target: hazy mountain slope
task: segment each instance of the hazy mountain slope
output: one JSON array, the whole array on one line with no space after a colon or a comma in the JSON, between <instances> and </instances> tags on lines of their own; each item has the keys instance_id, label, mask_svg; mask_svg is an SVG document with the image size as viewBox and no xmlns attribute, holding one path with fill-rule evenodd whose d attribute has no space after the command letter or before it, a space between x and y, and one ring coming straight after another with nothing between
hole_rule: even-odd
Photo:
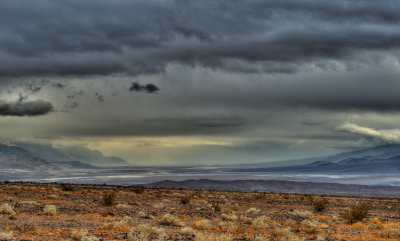
<instances>
[{"instance_id":1,"label":"hazy mountain slope","mask_svg":"<svg viewBox=\"0 0 400 241\"><path fill-rule=\"evenodd\" d=\"M127 165L130 164L126 161L120 158L116 157L110 157L104 156L101 152L97 151L94 151L87 148L81 147L67 147L65 148L60 148L60 150L67 154L70 158L74 160L91 164L96 165L104 165L108 166L115 165Z\"/></svg>"},{"instance_id":2,"label":"hazy mountain slope","mask_svg":"<svg viewBox=\"0 0 400 241\"><path fill-rule=\"evenodd\" d=\"M101 152L92 150L82 147L54 147L50 145L32 143L24 142L15 142L16 145L25 149L37 156L39 156L51 162L79 162L88 164L93 165L127 165L128 163L124 160L120 158L116 157L108 157L104 156Z\"/></svg>"},{"instance_id":3,"label":"hazy mountain slope","mask_svg":"<svg viewBox=\"0 0 400 241\"><path fill-rule=\"evenodd\" d=\"M304 160L292 161L292 165L279 166L271 167L267 166L263 167L260 164L258 168L251 165L245 167L235 166L224 171L241 172L315 172L324 173L328 172L345 173L400 173L400 145L396 144L391 145L387 145L357 150L356 151L346 152L331 156L318 158L313 158L313 162L309 163L305 163Z\"/></svg>"},{"instance_id":4,"label":"hazy mountain slope","mask_svg":"<svg viewBox=\"0 0 400 241\"><path fill-rule=\"evenodd\" d=\"M11 146L0 144L0 169L10 169L33 170L37 171L42 170L55 170L59 169L57 166L43 159L36 156L24 149L16 146Z\"/></svg>"},{"instance_id":5,"label":"hazy mountain slope","mask_svg":"<svg viewBox=\"0 0 400 241\"><path fill-rule=\"evenodd\" d=\"M65 158L61 158L62 156L58 155L61 159L54 161L56 159L52 159L51 158L52 162L43 157L50 157L51 150L47 151L45 147L37 149L36 148L36 152L32 152L20 146L0 144L0 169L17 169L29 171L44 171L55 170L78 169L95 169L95 166ZM42 153L44 155L37 155Z\"/></svg>"}]
</instances>

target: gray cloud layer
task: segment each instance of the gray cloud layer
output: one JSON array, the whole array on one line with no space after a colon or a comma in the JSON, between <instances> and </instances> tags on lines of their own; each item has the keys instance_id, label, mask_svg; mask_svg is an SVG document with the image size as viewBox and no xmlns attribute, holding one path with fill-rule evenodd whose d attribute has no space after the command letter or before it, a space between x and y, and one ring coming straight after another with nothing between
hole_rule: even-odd
<instances>
[{"instance_id":1,"label":"gray cloud layer","mask_svg":"<svg viewBox=\"0 0 400 241\"><path fill-rule=\"evenodd\" d=\"M345 0L330 1L312 0L265 1L259 0L238 1L234 0L226 1L206 0L202 1L158 0L134 1L113 0L63 1L37 0L33 6L29 0L5 0L0 2L0 76L65 75L104 75L116 73L138 74L162 72L168 64L198 65L234 71L248 72L257 71L292 73L308 63L323 68L334 68L334 64L325 61L338 61L350 66L354 59L369 64L374 64L382 58L377 52L398 50L400 43L399 10L400 2L393 0L376 1L372 0L349 1ZM393 52L394 57L398 58L397 54Z\"/></svg>"},{"instance_id":2,"label":"gray cloud layer","mask_svg":"<svg viewBox=\"0 0 400 241\"><path fill-rule=\"evenodd\" d=\"M24 102L22 101L12 102L8 102L0 101L0 116L20 116L18 117L27 116L36 116L45 115L53 111L53 105L50 103L45 101L39 100L35 100L37 101L28 101Z\"/></svg>"}]
</instances>

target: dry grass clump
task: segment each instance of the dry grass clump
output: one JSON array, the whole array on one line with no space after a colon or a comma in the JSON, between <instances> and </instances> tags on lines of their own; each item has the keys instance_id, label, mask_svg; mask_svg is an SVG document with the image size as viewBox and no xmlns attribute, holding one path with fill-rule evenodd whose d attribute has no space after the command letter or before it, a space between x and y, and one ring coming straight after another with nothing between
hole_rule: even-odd
<instances>
[{"instance_id":1,"label":"dry grass clump","mask_svg":"<svg viewBox=\"0 0 400 241\"><path fill-rule=\"evenodd\" d=\"M365 203L360 203L354 206L349 210L342 214L343 219L345 219L348 223L352 224L356 222L361 221L368 215L369 208L370 208L368 204L364 202Z\"/></svg>"},{"instance_id":2,"label":"dry grass clump","mask_svg":"<svg viewBox=\"0 0 400 241\"><path fill-rule=\"evenodd\" d=\"M51 216L55 216L57 214L57 210L55 205L45 205L43 210L43 214Z\"/></svg>"},{"instance_id":3,"label":"dry grass clump","mask_svg":"<svg viewBox=\"0 0 400 241\"><path fill-rule=\"evenodd\" d=\"M99 241L100 239L94 236L89 236L88 231L85 229L78 229L80 230L76 230L72 231L71 236L71 238L75 241Z\"/></svg>"},{"instance_id":4,"label":"dry grass clump","mask_svg":"<svg viewBox=\"0 0 400 241\"><path fill-rule=\"evenodd\" d=\"M285 228L287 229L277 229L272 232L271 236L271 240L275 240L290 241L302 241L306 240L304 238L300 238L295 235L295 234L291 232L289 228Z\"/></svg>"},{"instance_id":5,"label":"dry grass clump","mask_svg":"<svg viewBox=\"0 0 400 241\"><path fill-rule=\"evenodd\" d=\"M248 214L259 214L257 213L261 212L261 210L256 208L250 208L245 212Z\"/></svg>"},{"instance_id":6,"label":"dry grass clump","mask_svg":"<svg viewBox=\"0 0 400 241\"><path fill-rule=\"evenodd\" d=\"M241 223L248 224L252 224L253 220L249 217L241 215L239 218L239 220Z\"/></svg>"},{"instance_id":7,"label":"dry grass clump","mask_svg":"<svg viewBox=\"0 0 400 241\"><path fill-rule=\"evenodd\" d=\"M233 237L222 234L217 234L211 235L213 234L208 234L198 233L195 237L194 241L232 241L233 239Z\"/></svg>"},{"instance_id":8,"label":"dry grass clump","mask_svg":"<svg viewBox=\"0 0 400 241\"><path fill-rule=\"evenodd\" d=\"M154 219L156 218L152 215L150 215L142 211L141 211L136 215L140 218L145 219Z\"/></svg>"},{"instance_id":9,"label":"dry grass clump","mask_svg":"<svg viewBox=\"0 0 400 241\"><path fill-rule=\"evenodd\" d=\"M223 213L222 215L221 213L221 219L227 221L237 221L239 218L237 215L233 214L228 215L228 214Z\"/></svg>"},{"instance_id":10,"label":"dry grass clump","mask_svg":"<svg viewBox=\"0 0 400 241\"><path fill-rule=\"evenodd\" d=\"M64 191L73 191L74 190L73 186L68 184L63 183L61 184L60 185L61 189Z\"/></svg>"},{"instance_id":11,"label":"dry grass clump","mask_svg":"<svg viewBox=\"0 0 400 241\"><path fill-rule=\"evenodd\" d=\"M157 236L157 241L160 241L169 240L169 236L166 234L164 229L160 228L156 228L151 226L147 224L142 224L130 230L130 231L127 235L127 241L145 241L150 240L152 236Z\"/></svg>"},{"instance_id":12,"label":"dry grass clump","mask_svg":"<svg viewBox=\"0 0 400 241\"><path fill-rule=\"evenodd\" d=\"M187 236L193 236L195 235L195 231L191 228L189 227L185 227L181 229L180 232L182 235Z\"/></svg>"},{"instance_id":13,"label":"dry grass clump","mask_svg":"<svg viewBox=\"0 0 400 241\"><path fill-rule=\"evenodd\" d=\"M319 224L318 221L306 219L301 222L301 227L303 227L307 233L315 233L317 229Z\"/></svg>"},{"instance_id":14,"label":"dry grass clump","mask_svg":"<svg viewBox=\"0 0 400 241\"><path fill-rule=\"evenodd\" d=\"M103 196L103 205L106 206L110 206L114 205L115 195L116 197L115 192L106 192Z\"/></svg>"},{"instance_id":15,"label":"dry grass clump","mask_svg":"<svg viewBox=\"0 0 400 241\"><path fill-rule=\"evenodd\" d=\"M313 208L315 212L322 212L326 210L328 206L328 202L329 203L325 198L322 198L314 200L312 204L313 204Z\"/></svg>"},{"instance_id":16,"label":"dry grass clump","mask_svg":"<svg viewBox=\"0 0 400 241\"><path fill-rule=\"evenodd\" d=\"M33 205L37 206L41 204L35 201L19 201L18 204L23 205Z\"/></svg>"},{"instance_id":17,"label":"dry grass clump","mask_svg":"<svg viewBox=\"0 0 400 241\"><path fill-rule=\"evenodd\" d=\"M121 220L113 223L110 225L114 228L121 228L129 226L133 224L134 222L132 218L128 216L126 216Z\"/></svg>"},{"instance_id":18,"label":"dry grass clump","mask_svg":"<svg viewBox=\"0 0 400 241\"><path fill-rule=\"evenodd\" d=\"M145 191L145 187L141 186L136 186L133 188L133 192L137 194L140 194L144 192Z\"/></svg>"},{"instance_id":19,"label":"dry grass clump","mask_svg":"<svg viewBox=\"0 0 400 241\"><path fill-rule=\"evenodd\" d=\"M0 232L0 240L15 240L14 235L15 234L11 231L9 232Z\"/></svg>"},{"instance_id":20,"label":"dry grass clump","mask_svg":"<svg viewBox=\"0 0 400 241\"><path fill-rule=\"evenodd\" d=\"M180 203L185 204L183 205L189 204L192 198L192 196L190 195L187 195L183 196L179 199Z\"/></svg>"},{"instance_id":21,"label":"dry grass clump","mask_svg":"<svg viewBox=\"0 0 400 241\"><path fill-rule=\"evenodd\" d=\"M162 203L160 203L153 206L153 207L157 209L162 209L166 206Z\"/></svg>"},{"instance_id":22,"label":"dry grass clump","mask_svg":"<svg viewBox=\"0 0 400 241\"><path fill-rule=\"evenodd\" d=\"M266 216L265 215L255 218L252 224L252 226L256 229L263 229L268 228L269 225L268 222L270 219Z\"/></svg>"},{"instance_id":23,"label":"dry grass clump","mask_svg":"<svg viewBox=\"0 0 400 241\"><path fill-rule=\"evenodd\" d=\"M308 218L312 216L313 214L312 212L308 211L298 210L294 210L293 213L294 214L301 217L302 218Z\"/></svg>"},{"instance_id":24,"label":"dry grass clump","mask_svg":"<svg viewBox=\"0 0 400 241\"><path fill-rule=\"evenodd\" d=\"M184 223L177 217L173 215L169 214L166 214L159 220L159 224L169 226L173 226L180 227L184 226Z\"/></svg>"},{"instance_id":25,"label":"dry grass clump","mask_svg":"<svg viewBox=\"0 0 400 241\"><path fill-rule=\"evenodd\" d=\"M202 219L204 220L199 220L193 223L193 225L196 229L201 230L208 230L212 228L213 227L212 223L208 220L206 219Z\"/></svg>"},{"instance_id":26,"label":"dry grass clump","mask_svg":"<svg viewBox=\"0 0 400 241\"><path fill-rule=\"evenodd\" d=\"M10 204L6 203L5 203L1 205L0 208L0 214L6 214L11 215L15 214L15 212Z\"/></svg>"}]
</instances>

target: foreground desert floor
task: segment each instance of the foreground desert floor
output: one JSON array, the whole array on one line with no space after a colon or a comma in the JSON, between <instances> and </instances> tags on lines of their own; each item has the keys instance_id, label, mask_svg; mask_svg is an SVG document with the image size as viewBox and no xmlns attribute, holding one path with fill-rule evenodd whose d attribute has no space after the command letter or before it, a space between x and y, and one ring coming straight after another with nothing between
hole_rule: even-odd
<instances>
[{"instance_id":1,"label":"foreground desert floor","mask_svg":"<svg viewBox=\"0 0 400 241\"><path fill-rule=\"evenodd\" d=\"M328 197L305 195L248 192L238 192L203 190L181 190L107 186L16 183L2 182L0 186L0 240L75 240L79 241L106 240L276 240L400 240L400 199L355 198L351 197ZM369 206L368 215L360 221L352 220L348 218L351 211L360 204ZM319 211L313 210L321 200L328 203Z\"/></svg>"}]
</instances>

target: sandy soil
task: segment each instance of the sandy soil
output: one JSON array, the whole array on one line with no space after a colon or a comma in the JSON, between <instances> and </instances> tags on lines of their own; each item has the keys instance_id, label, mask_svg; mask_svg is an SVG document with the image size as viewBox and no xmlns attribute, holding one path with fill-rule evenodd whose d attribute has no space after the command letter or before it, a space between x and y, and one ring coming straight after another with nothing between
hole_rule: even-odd
<instances>
[{"instance_id":1,"label":"sandy soil","mask_svg":"<svg viewBox=\"0 0 400 241\"><path fill-rule=\"evenodd\" d=\"M242 192L159 189L93 185L75 185L16 183L0 183L0 240L80 240L84 241L97 240L258 240L400 240L400 199L395 199L319 196L307 195L247 192ZM351 225L344 215L353 207L361 203L366 203L370 206L367 217ZM320 212L315 211L313 203L322 198L328 201L326 209ZM111 206L105 206L104 197L114 191L115 197Z\"/></svg>"}]
</instances>

